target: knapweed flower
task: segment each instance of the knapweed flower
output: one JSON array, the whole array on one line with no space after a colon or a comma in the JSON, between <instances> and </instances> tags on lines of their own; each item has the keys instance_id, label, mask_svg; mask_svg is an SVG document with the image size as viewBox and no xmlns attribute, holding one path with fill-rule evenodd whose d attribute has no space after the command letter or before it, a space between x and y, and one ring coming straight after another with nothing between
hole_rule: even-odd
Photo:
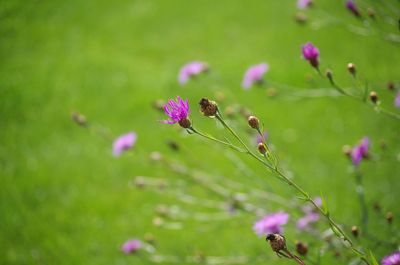
<instances>
[{"instance_id":1,"label":"knapweed flower","mask_svg":"<svg viewBox=\"0 0 400 265\"><path fill-rule=\"evenodd\" d=\"M142 242L140 240L136 239L130 239L132 240L128 240L121 246L121 250L126 254L129 254L135 252L141 248L142 246Z\"/></svg>"},{"instance_id":2,"label":"knapweed flower","mask_svg":"<svg viewBox=\"0 0 400 265\"><path fill-rule=\"evenodd\" d=\"M357 6L353 0L348 0L346 3L346 8L352 12L355 16L359 17L360 15L359 11Z\"/></svg>"},{"instance_id":3,"label":"knapweed flower","mask_svg":"<svg viewBox=\"0 0 400 265\"><path fill-rule=\"evenodd\" d=\"M183 66L180 70L178 78L179 83L182 85L188 82L188 80L192 77L208 70L208 66L206 63L198 61L193 61Z\"/></svg>"},{"instance_id":4,"label":"knapweed flower","mask_svg":"<svg viewBox=\"0 0 400 265\"><path fill-rule=\"evenodd\" d=\"M286 224L287 223L289 218L289 214L285 212L281 211L279 212L278 212L267 215L258 221L253 225L253 229L256 234L260 236L264 236L271 233L277 233L279 234L283 232L283 230L282 226Z\"/></svg>"},{"instance_id":5,"label":"knapweed flower","mask_svg":"<svg viewBox=\"0 0 400 265\"><path fill-rule=\"evenodd\" d=\"M382 258L381 263L383 265L400 265L400 251L397 251L389 255Z\"/></svg>"},{"instance_id":6,"label":"knapweed flower","mask_svg":"<svg viewBox=\"0 0 400 265\"><path fill-rule=\"evenodd\" d=\"M368 137L364 137L360 142L360 144L354 147L353 148L351 152L351 157L352 163L354 166L358 166L363 158L366 158L368 153L369 143L369 139Z\"/></svg>"},{"instance_id":7,"label":"knapweed flower","mask_svg":"<svg viewBox=\"0 0 400 265\"><path fill-rule=\"evenodd\" d=\"M297 3L297 7L300 9L304 9L311 6L313 3L313 1L311 0L298 0Z\"/></svg>"},{"instance_id":8,"label":"knapweed flower","mask_svg":"<svg viewBox=\"0 0 400 265\"><path fill-rule=\"evenodd\" d=\"M297 228L300 230L304 230L308 228L310 224L315 222L319 220L320 216L319 214L314 212L309 212L311 213L308 213L303 217L299 219L296 223Z\"/></svg>"},{"instance_id":9,"label":"knapweed flower","mask_svg":"<svg viewBox=\"0 0 400 265\"><path fill-rule=\"evenodd\" d=\"M310 63L313 67L318 68L319 64L318 57L319 59L319 50L311 43L309 42L302 46L302 54L304 59L310 62Z\"/></svg>"},{"instance_id":10,"label":"knapweed flower","mask_svg":"<svg viewBox=\"0 0 400 265\"><path fill-rule=\"evenodd\" d=\"M242 83L242 87L245 89L249 89L255 83L261 83L263 79L263 75L267 72L269 68L268 64L264 63L259 63L261 64L254 65L249 67L247 71L245 73Z\"/></svg>"},{"instance_id":11,"label":"knapweed flower","mask_svg":"<svg viewBox=\"0 0 400 265\"><path fill-rule=\"evenodd\" d=\"M130 149L135 143L137 139L137 134L133 132L131 132L120 136L116 139L114 140L113 145L113 155L116 156L120 156L122 152Z\"/></svg>"},{"instance_id":12,"label":"knapweed flower","mask_svg":"<svg viewBox=\"0 0 400 265\"><path fill-rule=\"evenodd\" d=\"M169 120L165 120L161 122L168 124L172 124L179 123L180 126L184 128L190 128L191 124L191 123L188 117L189 115L189 107L188 100L185 101L179 96L178 95L176 101L170 99L166 105L164 107L165 114L169 116L170 118Z\"/></svg>"},{"instance_id":13,"label":"knapweed flower","mask_svg":"<svg viewBox=\"0 0 400 265\"><path fill-rule=\"evenodd\" d=\"M395 98L395 102L394 103L397 108L400 108L400 92L398 92Z\"/></svg>"}]
</instances>

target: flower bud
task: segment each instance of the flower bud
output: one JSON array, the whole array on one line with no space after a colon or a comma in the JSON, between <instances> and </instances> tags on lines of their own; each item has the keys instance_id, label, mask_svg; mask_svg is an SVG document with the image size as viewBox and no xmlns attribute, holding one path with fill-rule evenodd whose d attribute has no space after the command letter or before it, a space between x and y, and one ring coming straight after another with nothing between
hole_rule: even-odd
<instances>
[{"instance_id":1,"label":"flower bud","mask_svg":"<svg viewBox=\"0 0 400 265\"><path fill-rule=\"evenodd\" d=\"M375 15L376 13L374 9L369 7L367 10L368 16L371 18L375 18Z\"/></svg>"},{"instance_id":2,"label":"flower bud","mask_svg":"<svg viewBox=\"0 0 400 265\"><path fill-rule=\"evenodd\" d=\"M394 90L395 86L395 84L391 81L387 83L387 88L392 91Z\"/></svg>"},{"instance_id":3,"label":"flower bud","mask_svg":"<svg viewBox=\"0 0 400 265\"><path fill-rule=\"evenodd\" d=\"M356 75L356 68L355 64L351 63L350 62L347 66L348 71L354 76Z\"/></svg>"},{"instance_id":4,"label":"flower bud","mask_svg":"<svg viewBox=\"0 0 400 265\"><path fill-rule=\"evenodd\" d=\"M351 155L352 150L351 146L347 145L344 145L342 148L343 153L348 157L352 156Z\"/></svg>"},{"instance_id":5,"label":"flower bud","mask_svg":"<svg viewBox=\"0 0 400 265\"><path fill-rule=\"evenodd\" d=\"M385 217L388 223L391 224L393 220L393 213L391 212L387 212L386 216Z\"/></svg>"},{"instance_id":6,"label":"flower bud","mask_svg":"<svg viewBox=\"0 0 400 265\"><path fill-rule=\"evenodd\" d=\"M327 78L328 78L331 84L335 83L333 81L333 73L331 69L327 69L325 73Z\"/></svg>"},{"instance_id":7,"label":"flower bud","mask_svg":"<svg viewBox=\"0 0 400 265\"><path fill-rule=\"evenodd\" d=\"M296 241L296 250L299 255L303 255L303 256L307 254L308 250L308 245L300 241Z\"/></svg>"},{"instance_id":8,"label":"flower bud","mask_svg":"<svg viewBox=\"0 0 400 265\"><path fill-rule=\"evenodd\" d=\"M358 237L359 233L359 230L357 226L352 226L351 229L351 231L354 237Z\"/></svg>"},{"instance_id":9,"label":"flower bud","mask_svg":"<svg viewBox=\"0 0 400 265\"><path fill-rule=\"evenodd\" d=\"M378 99L378 95L375 91L371 91L369 97L372 103L373 102L375 104L377 103Z\"/></svg>"},{"instance_id":10,"label":"flower bud","mask_svg":"<svg viewBox=\"0 0 400 265\"><path fill-rule=\"evenodd\" d=\"M255 129L259 129L259 119L257 117L253 116L249 116L248 119L248 123L251 128Z\"/></svg>"},{"instance_id":11,"label":"flower bud","mask_svg":"<svg viewBox=\"0 0 400 265\"><path fill-rule=\"evenodd\" d=\"M186 129L191 127L191 123L190 119L186 118L184 118L180 120L179 119L178 123L181 127Z\"/></svg>"},{"instance_id":12,"label":"flower bud","mask_svg":"<svg viewBox=\"0 0 400 265\"><path fill-rule=\"evenodd\" d=\"M80 126L84 126L83 127L87 125L87 121L85 116L77 112L72 112L71 114L71 118L74 122Z\"/></svg>"},{"instance_id":13,"label":"flower bud","mask_svg":"<svg viewBox=\"0 0 400 265\"><path fill-rule=\"evenodd\" d=\"M296 13L295 20L296 22L300 24L304 24L307 20L306 14L305 16L303 13L298 13L297 15Z\"/></svg>"},{"instance_id":14,"label":"flower bud","mask_svg":"<svg viewBox=\"0 0 400 265\"><path fill-rule=\"evenodd\" d=\"M202 98L199 103L200 107L200 111L202 112L204 116L212 117L216 115L218 111L218 107L215 101L211 101L205 98Z\"/></svg>"},{"instance_id":15,"label":"flower bud","mask_svg":"<svg viewBox=\"0 0 400 265\"><path fill-rule=\"evenodd\" d=\"M382 208L380 204L377 202L376 201L373 205L374 210L377 212L381 212Z\"/></svg>"},{"instance_id":16,"label":"flower bud","mask_svg":"<svg viewBox=\"0 0 400 265\"><path fill-rule=\"evenodd\" d=\"M267 151L265 146L264 143L260 142L257 147L259 152L264 155Z\"/></svg>"},{"instance_id":17,"label":"flower bud","mask_svg":"<svg viewBox=\"0 0 400 265\"><path fill-rule=\"evenodd\" d=\"M286 249L286 245L285 238L278 234L269 234L266 236L266 240L269 241L270 244L273 251L278 252Z\"/></svg>"}]
</instances>

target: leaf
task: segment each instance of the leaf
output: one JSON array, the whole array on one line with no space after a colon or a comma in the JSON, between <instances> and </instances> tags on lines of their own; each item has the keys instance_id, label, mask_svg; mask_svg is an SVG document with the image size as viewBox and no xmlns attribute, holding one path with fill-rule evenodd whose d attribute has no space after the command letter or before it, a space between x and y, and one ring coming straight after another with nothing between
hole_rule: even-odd
<instances>
[{"instance_id":1,"label":"leaf","mask_svg":"<svg viewBox=\"0 0 400 265\"><path fill-rule=\"evenodd\" d=\"M373 265L379 265L379 264L376 259L371 250L369 250L369 254L371 263Z\"/></svg>"}]
</instances>

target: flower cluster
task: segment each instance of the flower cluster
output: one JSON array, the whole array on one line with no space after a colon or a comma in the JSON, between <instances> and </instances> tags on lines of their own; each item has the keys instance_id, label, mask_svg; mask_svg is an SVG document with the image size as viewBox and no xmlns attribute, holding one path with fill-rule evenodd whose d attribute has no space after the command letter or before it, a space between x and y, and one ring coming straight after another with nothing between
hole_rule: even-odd
<instances>
[{"instance_id":1,"label":"flower cluster","mask_svg":"<svg viewBox=\"0 0 400 265\"><path fill-rule=\"evenodd\" d=\"M351 151L351 159L352 163L354 166L358 166L362 160L363 158L367 158L368 154L369 144L369 139L368 137L364 137L357 146L353 147Z\"/></svg>"},{"instance_id":2,"label":"flower cluster","mask_svg":"<svg viewBox=\"0 0 400 265\"><path fill-rule=\"evenodd\" d=\"M188 100L185 101L179 96L178 95L176 101L172 100L169 100L167 104L164 107L165 114L169 116L170 120L164 120L163 123L169 124L173 124L178 123L184 128L189 128L191 125L189 118L188 119L189 113L189 107Z\"/></svg>"}]
</instances>

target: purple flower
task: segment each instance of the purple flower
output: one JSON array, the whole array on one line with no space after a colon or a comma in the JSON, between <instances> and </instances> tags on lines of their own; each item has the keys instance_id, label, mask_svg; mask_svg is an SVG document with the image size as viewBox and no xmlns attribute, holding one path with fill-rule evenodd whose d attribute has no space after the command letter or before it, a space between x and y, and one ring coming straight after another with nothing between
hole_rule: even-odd
<instances>
[{"instance_id":1,"label":"purple flower","mask_svg":"<svg viewBox=\"0 0 400 265\"><path fill-rule=\"evenodd\" d=\"M305 215L305 216L301 218L297 221L296 225L299 230L304 230L308 228L310 224L311 223L315 222L319 220L320 216L319 214L314 212L311 212Z\"/></svg>"},{"instance_id":2,"label":"purple flower","mask_svg":"<svg viewBox=\"0 0 400 265\"><path fill-rule=\"evenodd\" d=\"M133 132L132 132L125 134L118 137L113 143L113 155L117 157L118 156L120 156L122 152L131 148L135 143L137 139L137 134Z\"/></svg>"},{"instance_id":3,"label":"purple flower","mask_svg":"<svg viewBox=\"0 0 400 265\"><path fill-rule=\"evenodd\" d=\"M389 255L382 258L381 263L383 265L400 265L400 251L397 251Z\"/></svg>"},{"instance_id":4,"label":"purple flower","mask_svg":"<svg viewBox=\"0 0 400 265\"><path fill-rule=\"evenodd\" d=\"M170 99L166 105L164 107L165 114L169 116L170 118L171 119L162 121L163 123L170 124L180 123L182 120L186 120L188 119L189 111L189 107L188 100L184 101L180 96L177 96L176 103L174 100Z\"/></svg>"},{"instance_id":5,"label":"purple flower","mask_svg":"<svg viewBox=\"0 0 400 265\"><path fill-rule=\"evenodd\" d=\"M178 80L181 85L185 84L191 77L199 74L208 70L208 66L206 63L198 61L194 61L185 65L181 68L179 73Z\"/></svg>"},{"instance_id":6,"label":"purple flower","mask_svg":"<svg viewBox=\"0 0 400 265\"><path fill-rule=\"evenodd\" d=\"M346 3L346 8L352 12L352 13L358 17L360 16L360 14L358 10L358 8L354 2L353 0L348 0Z\"/></svg>"},{"instance_id":7,"label":"purple flower","mask_svg":"<svg viewBox=\"0 0 400 265\"><path fill-rule=\"evenodd\" d=\"M311 6L313 2L311 1L313 0L298 0L297 3L297 7L300 9L304 9Z\"/></svg>"},{"instance_id":8,"label":"purple flower","mask_svg":"<svg viewBox=\"0 0 400 265\"><path fill-rule=\"evenodd\" d=\"M305 214L308 214L315 211L315 207L311 204L307 204L303 206L302 209ZM312 199L314 200L314 202L318 205L316 206L321 206L322 204L322 199L320 197L316 197Z\"/></svg>"},{"instance_id":9,"label":"purple flower","mask_svg":"<svg viewBox=\"0 0 400 265\"><path fill-rule=\"evenodd\" d=\"M258 144L262 142L263 142L263 140L267 141L269 136L268 132L264 132L263 135L263 137L260 136L262 135L257 134L255 138L256 144ZM263 138L264 136L264 140Z\"/></svg>"},{"instance_id":10,"label":"purple flower","mask_svg":"<svg viewBox=\"0 0 400 265\"><path fill-rule=\"evenodd\" d=\"M289 216L289 214L285 212L281 211L281 212L274 213L267 215L258 221L253 225L253 229L254 231L257 235L262 236L271 233L282 233L284 228L280 227L284 225L288 222Z\"/></svg>"},{"instance_id":11,"label":"purple flower","mask_svg":"<svg viewBox=\"0 0 400 265\"><path fill-rule=\"evenodd\" d=\"M352 163L354 166L358 166L363 158L366 158L368 153L369 145L369 139L368 137L364 137L360 142L360 144L354 147L353 148L351 151L351 157Z\"/></svg>"},{"instance_id":12,"label":"purple flower","mask_svg":"<svg viewBox=\"0 0 400 265\"><path fill-rule=\"evenodd\" d=\"M398 108L400 108L400 92L398 92L395 98L395 106Z\"/></svg>"},{"instance_id":13,"label":"purple flower","mask_svg":"<svg viewBox=\"0 0 400 265\"><path fill-rule=\"evenodd\" d=\"M254 83L258 83L262 82L263 78L263 75L267 72L269 68L268 64L264 63L259 63L261 64L254 65L249 67L247 71L245 73L242 83L242 87L245 89L249 89Z\"/></svg>"},{"instance_id":14,"label":"purple flower","mask_svg":"<svg viewBox=\"0 0 400 265\"><path fill-rule=\"evenodd\" d=\"M142 247L142 242L140 240L134 239L132 239L127 241L122 245L121 249L124 253L129 254L135 252Z\"/></svg>"},{"instance_id":15,"label":"purple flower","mask_svg":"<svg viewBox=\"0 0 400 265\"><path fill-rule=\"evenodd\" d=\"M311 43L309 42L302 46L302 54L304 59L309 61L312 66L316 68L318 68L319 64L318 58L319 56L319 50Z\"/></svg>"}]
</instances>

